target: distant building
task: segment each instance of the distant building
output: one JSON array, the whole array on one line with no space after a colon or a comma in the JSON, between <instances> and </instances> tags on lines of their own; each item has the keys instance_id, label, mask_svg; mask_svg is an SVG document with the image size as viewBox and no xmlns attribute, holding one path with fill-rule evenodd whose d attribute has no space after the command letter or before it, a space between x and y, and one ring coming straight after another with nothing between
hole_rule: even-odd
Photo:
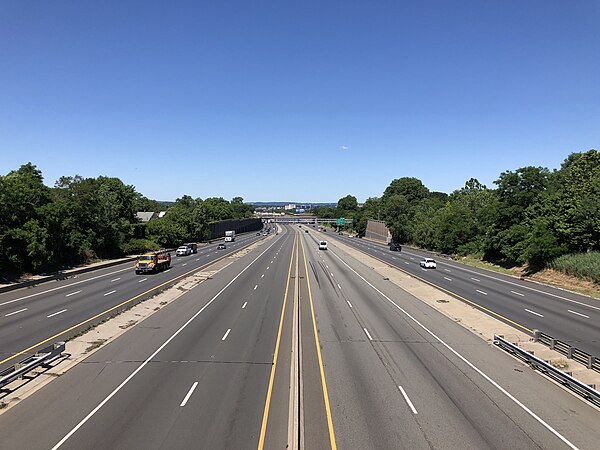
<instances>
[{"instance_id":1,"label":"distant building","mask_svg":"<svg viewBox=\"0 0 600 450\"><path fill-rule=\"evenodd\" d=\"M147 222L161 218L165 215L166 211L162 211L158 213L149 211L151 212L137 212L136 215L137 219L141 221L142 222Z\"/></svg>"},{"instance_id":2,"label":"distant building","mask_svg":"<svg viewBox=\"0 0 600 450\"><path fill-rule=\"evenodd\" d=\"M289 204L284 207L285 210L295 210L296 208L296 204Z\"/></svg>"}]
</instances>

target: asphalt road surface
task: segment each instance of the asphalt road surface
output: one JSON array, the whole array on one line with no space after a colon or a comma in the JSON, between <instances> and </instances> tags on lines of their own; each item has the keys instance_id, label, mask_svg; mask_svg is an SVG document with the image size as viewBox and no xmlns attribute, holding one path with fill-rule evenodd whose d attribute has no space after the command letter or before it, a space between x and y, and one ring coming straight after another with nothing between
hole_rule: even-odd
<instances>
[{"instance_id":1,"label":"asphalt road surface","mask_svg":"<svg viewBox=\"0 0 600 450\"><path fill-rule=\"evenodd\" d=\"M425 257L432 257L430 253L404 247L401 252L390 251L388 247L365 239L350 238L346 235L341 236L336 233L318 233L328 239L339 239L344 243L388 263L468 302L496 318L508 323L521 331L530 332L536 329L593 355L600 356L600 300L490 271L476 268L443 258L436 258L437 269L423 269L418 262Z\"/></svg>"},{"instance_id":2,"label":"asphalt road surface","mask_svg":"<svg viewBox=\"0 0 600 450\"><path fill-rule=\"evenodd\" d=\"M75 335L92 324L97 323L119 310L131 303L148 296L180 279L185 275L207 266L216 260L262 238L254 233L237 236L235 243L227 243L227 250L216 250L217 243L200 246L197 253L183 257L176 257L173 251L171 269L155 274L136 275L131 262L74 276L60 281L44 283L33 287L21 289L0 294L0 370L23 359L40 348Z\"/></svg>"},{"instance_id":3,"label":"asphalt road surface","mask_svg":"<svg viewBox=\"0 0 600 450\"><path fill-rule=\"evenodd\" d=\"M124 448L165 449L192 448L221 449L270 448L344 449L439 448L496 448L525 449L596 448L600 438L600 412L416 299L337 248L319 252L314 235L288 225L284 230L190 291L0 416L0 434L3 448Z\"/></svg>"}]
</instances>

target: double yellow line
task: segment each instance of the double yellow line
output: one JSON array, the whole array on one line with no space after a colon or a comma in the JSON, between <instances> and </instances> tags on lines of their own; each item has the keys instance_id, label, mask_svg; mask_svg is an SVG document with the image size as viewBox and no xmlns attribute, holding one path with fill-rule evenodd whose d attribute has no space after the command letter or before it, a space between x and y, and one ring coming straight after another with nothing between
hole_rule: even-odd
<instances>
[{"instance_id":1,"label":"double yellow line","mask_svg":"<svg viewBox=\"0 0 600 450\"><path fill-rule=\"evenodd\" d=\"M295 252L299 252L299 241L302 248L303 259L309 296L314 335L321 379L325 407L331 448L333 450L337 449L332 419L328 393L319 341L310 282L305 250L302 240L298 238L298 234L296 232L290 260L285 291L275 349L265 405L259 440L258 449L263 450L265 442L266 431L276 369L284 320L284 316L288 297L293 261Z\"/></svg>"}]
</instances>

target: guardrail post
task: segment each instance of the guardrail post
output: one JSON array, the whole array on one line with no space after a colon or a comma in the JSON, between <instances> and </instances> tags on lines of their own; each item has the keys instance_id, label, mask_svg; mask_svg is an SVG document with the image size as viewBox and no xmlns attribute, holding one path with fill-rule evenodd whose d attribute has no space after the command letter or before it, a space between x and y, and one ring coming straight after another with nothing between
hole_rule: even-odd
<instances>
[{"instance_id":1,"label":"guardrail post","mask_svg":"<svg viewBox=\"0 0 600 450\"><path fill-rule=\"evenodd\" d=\"M541 332L539 330L535 329L533 331L533 338L534 342L538 342L540 339Z\"/></svg>"},{"instance_id":2,"label":"guardrail post","mask_svg":"<svg viewBox=\"0 0 600 450\"><path fill-rule=\"evenodd\" d=\"M588 369L592 369L594 360L594 356L590 355L588 355L587 366Z\"/></svg>"},{"instance_id":3,"label":"guardrail post","mask_svg":"<svg viewBox=\"0 0 600 450\"><path fill-rule=\"evenodd\" d=\"M568 345L567 354L567 358L569 359L573 359L573 347L570 345Z\"/></svg>"},{"instance_id":4,"label":"guardrail post","mask_svg":"<svg viewBox=\"0 0 600 450\"><path fill-rule=\"evenodd\" d=\"M14 367L15 372L23 368L25 364L19 363L15 363L13 367ZM23 374L20 374L18 377L19 380L21 380Z\"/></svg>"},{"instance_id":5,"label":"guardrail post","mask_svg":"<svg viewBox=\"0 0 600 450\"><path fill-rule=\"evenodd\" d=\"M550 340L550 349L553 350L555 349L556 339L552 338Z\"/></svg>"}]
</instances>

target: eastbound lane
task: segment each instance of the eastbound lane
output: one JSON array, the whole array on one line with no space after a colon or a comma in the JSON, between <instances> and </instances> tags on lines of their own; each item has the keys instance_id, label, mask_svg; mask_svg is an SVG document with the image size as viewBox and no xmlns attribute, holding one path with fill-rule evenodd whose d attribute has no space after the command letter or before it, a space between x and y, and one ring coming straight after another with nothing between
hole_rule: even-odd
<instances>
[{"instance_id":1,"label":"eastbound lane","mask_svg":"<svg viewBox=\"0 0 600 450\"><path fill-rule=\"evenodd\" d=\"M419 266L419 260L428 255L413 249L404 249L400 252L392 252L385 246L364 239L350 238L331 233L318 233L329 238L338 239L344 243L379 259L467 301L495 317L508 323L523 331L539 330L591 354L600 355L600 300L537 284L480 269L475 269L443 258L437 259L437 270L424 269Z\"/></svg>"},{"instance_id":2,"label":"eastbound lane","mask_svg":"<svg viewBox=\"0 0 600 450\"><path fill-rule=\"evenodd\" d=\"M334 427L339 448L569 448L593 448L600 435L596 425L600 418L596 410L527 368L515 369L515 359L489 346L486 342L413 297L339 250L318 251L317 240L304 234L307 252L314 268L310 274L314 286L314 296L327 379L329 383Z\"/></svg>"}]
</instances>

